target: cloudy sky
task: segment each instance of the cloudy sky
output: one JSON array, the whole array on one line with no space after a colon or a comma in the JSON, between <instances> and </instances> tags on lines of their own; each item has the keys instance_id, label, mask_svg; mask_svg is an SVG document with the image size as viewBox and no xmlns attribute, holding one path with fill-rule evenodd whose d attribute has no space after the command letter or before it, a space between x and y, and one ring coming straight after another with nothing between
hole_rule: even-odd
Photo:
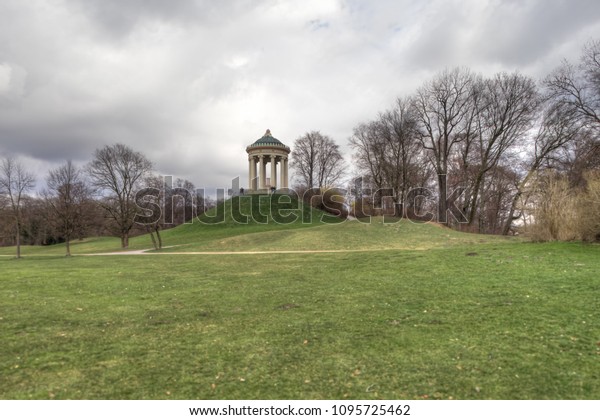
<instances>
[{"instance_id":1,"label":"cloudy sky","mask_svg":"<svg viewBox=\"0 0 600 420\"><path fill-rule=\"evenodd\" d=\"M154 162L157 173L187 178L200 187L230 185L230 180L239 174L244 185L248 181L245 148L270 128L274 136L291 146L296 138L313 129L329 135L349 154L346 144L353 127L391 106L395 97L408 94L445 67L466 66L485 75L516 70L539 80L566 58L576 62L585 41L600 37L600 3L596 0L319 0L290 1L116 0L0 0L0 155L14 155L26 163L42 183L47 170L69 159L83 165L98 147L119 142L142 152Z\"/></svg>"}]
</instances>

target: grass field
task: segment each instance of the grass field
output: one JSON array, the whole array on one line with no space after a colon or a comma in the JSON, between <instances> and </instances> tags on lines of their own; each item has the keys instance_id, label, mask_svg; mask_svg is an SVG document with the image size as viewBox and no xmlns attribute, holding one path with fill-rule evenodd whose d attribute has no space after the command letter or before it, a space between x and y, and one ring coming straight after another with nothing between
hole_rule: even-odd
<instances>
[{"instance_id":1,"label":"grass field","mask_svg":"<svg viewBox=\"0 0 600 420\"><path fill-rule=\"evenodd\" d=\"M600 246L571 243L536 244L514 239L464 234L432 225L406 222L383 224L379 219L368 225L356 221L339 224L261 224L208 226L196 223L165 232L165 245L174 246L154 255L61 257L61 247L27 248L23 260L0 256L0 398L5 399L561 399L600 399ZM280 249L342 252L239 255L168 255L168 251L267 251ZM75 245L72 252L113 251L119 240L101 238ZM149 239L137 238L132 245L142 250Z\"/></svg>"}]
</instances>

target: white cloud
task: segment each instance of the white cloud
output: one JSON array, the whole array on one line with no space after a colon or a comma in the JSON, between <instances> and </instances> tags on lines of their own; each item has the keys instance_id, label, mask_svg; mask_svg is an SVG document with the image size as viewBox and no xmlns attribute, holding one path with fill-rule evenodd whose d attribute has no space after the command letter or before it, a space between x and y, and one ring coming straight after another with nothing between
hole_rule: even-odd
<instances>
[{"instance_id":1,"label":"white cloud","mask_svg":"<svg viewBox=\"0 0 600 420\"><path fill-rule=\"evenodd\" d=\"M20 99L24 94L24 90L27 75L24 69L17 65L5 63L0 63L0 107L2 107L2 100L8 101L9 105Z\"/></svg>"},{"instance_id":2,"label":"white cloud","mask_svg":"<svg viewBox=\"0 0 600 420\"><path fill-rule=\"evenodd\" d=\"M10 91L11 73L11 67L6 64L0 64L0 95L8 93Z\"/></svg>"}]
</instances>

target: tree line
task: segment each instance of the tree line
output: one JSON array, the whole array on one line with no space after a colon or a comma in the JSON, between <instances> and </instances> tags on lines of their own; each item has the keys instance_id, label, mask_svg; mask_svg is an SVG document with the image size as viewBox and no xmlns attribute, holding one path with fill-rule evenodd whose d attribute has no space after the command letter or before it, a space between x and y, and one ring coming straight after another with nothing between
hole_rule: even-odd
<instances>
[{"instance_id":1,"label":"tree line","mask_svg":"<svg viewBox=\"0 0 600 420\"><path fill-rule=\"evenodd\" d=\"M427 212L437 215L437 221L459 228L483 233L510 234L516 227L528 229L535 238L600 240L600 41L591 41L584 46L580 60L576 63L564 62L540 82L519 73L498 73L487 78L466 68L445 69L419 87L412 95L398 98L390 109L380 112L374 120L357 123L349 140L355 169L354 178L360 178L373 194L364 196L355 189L354 215L373 214L390 201L395 215L418 218ZM190 220L215 204L201 195L189 196L195 189L190 181L178 179L173 183L153 174L153 164L141 153L120 143L96 150L91 161L82 168L69 162L48 172L45 189L37 196L27 195L35 188L35 177L17 160L8 156L0 160L0 245L16 244L19 257L21 244L44 244L64 242L69 256L71 240L107 234L119 235L122 248L128 248L130 234L149 233L156 248L162 247L160 229ZM294 142L291 163L303 189L326 189L339 183L348 172L339 147L331 137L311 130ZM139 210L135 195L138 190L149 187L162 191L149 199L165 211L166 218L147 217L152 223L136 224L135 217Z\"/></svg>"},{"instance_id":2,"label":"tree line","mask_svg":"<svg viewBox=\"0 0 600 420\"><path fill-rule=\"evenodd\" d=\"M438 221L462 229L484 233L509 234L517 227L531 227L541 239L600 239L600 204L597 200L600 163L600 41L590 41L583 49L580 61L575 64L565 61L540 82L517 72L503 72L487 77L465 68L446 69L422 85L411 95L398 98L390 109L380 112L374 120L359 123L354 128L349 144L353 152L354 178L360 177L373 195L355 200L355 214L374 213L390 200L397 216L417 217L427 210L436 215ZM331 139L315 131L296 140L292 153L293 165L304 186L311 188L325 188L340 179L343 165L339 149ZM323 162L335 176L321 178ZM564 232L570 222L573 226Z\"/></svg>"},{"instance_id":3,"label":"tree line","mask_svg":"<svg viewBox=\"0 0 600 420\"><path fill-rule=\"evenodd\" d=\"M46 177L46 187L36 196L27 195L35 188L35 177L16 158L6 157L0 160L0 239L3 245L16 245L16 257L21 258L21 244L38 245L65 242L66 256L71 254L70 241L90 236L115 235L121 239L121 248L128 248L131 234L149 233L156 249L162 247L160 230L187 222L215 204L212 200L198 193L193 197L194 185L188 180L159 176L153 173L153 163L142 154L122 144L115 144L95 150L92 161L80 168L70 161L49 171ZM140 223L140 208L136 194L141 188L156 187L161 194L144 198L153 200L163 214L152 218L152 223Z\"/></svg>"}]
</instances>

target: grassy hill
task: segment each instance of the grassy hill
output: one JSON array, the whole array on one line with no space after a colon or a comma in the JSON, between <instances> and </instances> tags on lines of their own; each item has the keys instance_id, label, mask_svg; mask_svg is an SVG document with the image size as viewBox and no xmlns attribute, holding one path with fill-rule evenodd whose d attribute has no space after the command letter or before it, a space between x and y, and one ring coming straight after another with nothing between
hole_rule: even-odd
<instances>
[{"instance_id":1,"label":"grassy hill","mask_svg":"<svg viewBox=\"0 0 600 420\"><path fill-rule=\"evenodd\" d=\"M195 249L205 249L213 247L217 250L225 249L218 244L222 239L257 233L276 232L294 230L340 223L341 219L313 208L287 195L274 194L272 195L254 195L235 197L226 201L190 223L182 225L164 232L163 237L167 246L185 246L186 250Z\"/></svg>"},{"instance_id":2,"label":"grassy hill","mask_svg":"<svg viewBox=\"0 0 600 420\"><path fill-rule=\"evenodd\" d=\"M345 220L320 211L287 196L274 194L270 196L241 196L228 200L191 222L161 232L165 248L160 253L186 252L291 251L352 250L356 251L396 249L401 250L423 250L435 248L453 247L458 244L505 243L520 242L517 238L467 234L451 230L432 223L421 223L377 217L361 220ZM99 237L72 242L72 254L83 254L121 251L119 238ZM36 247L22 246L22 255L64 255L64 244ZM148 234L130 238L130 250L147 250L153 248ZM14 247L0 248L0 255L15 255Z\"/></svg>"},{"instance_id":3,"label":"grassy hill","mask_svg":"<svg viewBox=\"0 0 600 420\"><path fill-rule=\"evenodd\" d=\"M165 246L170 247L183 245L191 249L206 249L216 245L219 250L218 242L220 239L253 233L261 233L273 231L290 230L341 223L341 219L313 208L287 195L273 194L235 197L220 204L215 208L185 224L169 229L161 231ZM73 241L71 247L73 254L80 254L121 251L120 239L109 237L93 237L78 241ZM50 246L22 246L22 255L64 255L64 243ZM138 250L149 249L153 247L151 240L147 233L131 238L129 250ZM15 247L0 247L0 255L15 255Z\"/></svg>"},{"instance_id":4,"label":"grassy hill","mask_svg":"<svg viewBox=\"0 0 600 420\"><path fill-rule=\"evenodd\" d=\"M328 224L322 222L281 224L253 222L241 226L227 219L219 225L195 223L164 232L166 245L177 245L161 252L143 255L62 257L29 248L24 259L0 258L0 370L0 399L82 399L304 399L600 399L600 381L597 368L600 357L600 246L571 243L534 244L517 239L459 233L432 224L384 223L379 218L368 224L356 221ZM237 251L337 251L332 253L201 255L173 255L168 252ZM100 250L112 249L111 239L101 238L77 246ZM241 198L242 213L249 214L250 206L267 206Z\"/></svg>"}]
</instances>

